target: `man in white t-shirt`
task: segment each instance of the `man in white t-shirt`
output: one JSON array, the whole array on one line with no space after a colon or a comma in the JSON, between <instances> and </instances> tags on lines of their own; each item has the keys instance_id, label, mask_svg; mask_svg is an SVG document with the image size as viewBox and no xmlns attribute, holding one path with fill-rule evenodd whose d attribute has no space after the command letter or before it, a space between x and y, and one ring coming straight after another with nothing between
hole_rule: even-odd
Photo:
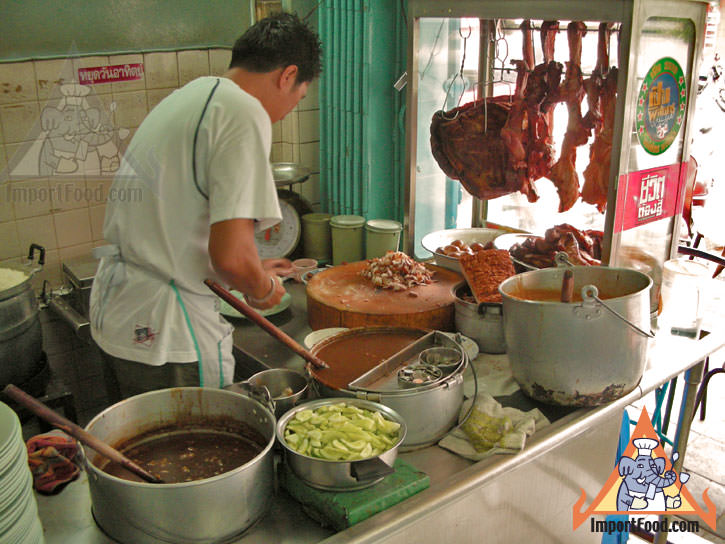
<instances>
[{"instance_id":1,"label":"man in white t-shirt","mask_svg":"<svg viewBox=\"0 0 725 544\"><path fill-rule=\"evenodd\" d=\"M232 327L218 312L218 299L202 282L209 277L243 293L248 303L261 310L277 305L286 291L276 277L292 271L287 259L260 260L253 235L281 221L281 213L269 161L273 123L285 117L305 95L309 83L320 74L320 43L317 35L294 15L281 13L257 22L235 42L229 70L221 77L200 77L172 93L148 114L131 141L109 193L103 233L109 244L93 252L101 259L91 293L91 332L103 353L107 386L112 401L157 388L194 385L218 388L233 382Z\"/></svg>"}]
</instances>

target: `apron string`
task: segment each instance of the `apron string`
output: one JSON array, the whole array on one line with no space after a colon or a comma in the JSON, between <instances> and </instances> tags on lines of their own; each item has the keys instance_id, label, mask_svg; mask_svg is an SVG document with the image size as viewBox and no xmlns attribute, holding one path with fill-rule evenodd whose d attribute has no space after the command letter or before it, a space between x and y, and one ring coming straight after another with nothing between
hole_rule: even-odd
<instances>
[{"instance_id":1,"label":"apron string","mask_svg":"<svg viewBox=\"0 0 725 544\"><path fill-rule=\"evenodd\" d=\"M193 341L198 360L198 369L200 386L204 388L204 379L201 352L188 312L178 289L173 279L170 279L169 284L176 294L177 300L183 312L187 326L189 332ZM221 350L220 352L220 365L221 363Z\"/></svg>"}]
</instances>

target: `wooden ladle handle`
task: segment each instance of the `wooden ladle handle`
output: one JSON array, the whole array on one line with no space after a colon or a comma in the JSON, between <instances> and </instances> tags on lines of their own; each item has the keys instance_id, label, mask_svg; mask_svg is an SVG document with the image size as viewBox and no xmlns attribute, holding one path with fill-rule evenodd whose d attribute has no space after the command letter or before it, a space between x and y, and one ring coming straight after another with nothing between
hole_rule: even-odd
<instances>
[{"instance_id":1,"label":"wooden ladle handle","mask_svg":"<svg viewBox=\"0 0 725 544\"><path fill-rule=\"evenodd\" d=\"M244 315L264 330L314 366L319 369L329 368L327 364L301 345L295 340L264 317L251 307L236 297L230 292L216 282L207 278L204 282L212 291L225 301L232 307Z\"/></svg>"},{"instance_id":2,"label":"wooden ladle handle","mask_svg":"<svg viewBox=\"0 0 725 544\"><path fill-rule=\"evenodd\" d=\"M121 465L128 470L150 483L165 483L135 463L117 450L86 431L76 424L51 409L47 406L14 385L10 384L4 388L3 393L45 421L61 430L108 459Z\"/></svg>"}]
</instances>

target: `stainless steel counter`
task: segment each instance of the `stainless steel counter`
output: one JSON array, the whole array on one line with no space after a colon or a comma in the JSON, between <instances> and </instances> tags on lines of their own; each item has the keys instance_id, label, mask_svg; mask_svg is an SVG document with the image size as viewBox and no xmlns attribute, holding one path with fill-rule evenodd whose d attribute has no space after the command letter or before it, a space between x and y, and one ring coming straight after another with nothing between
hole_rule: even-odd
<instances>
[{"instance_id":1,"label":"stainless steel counter","mask_svg":"<svg viewBox=\"0 0 725 544\"><path fill-rule=\"evenodd\" d=\"M237 541L245 543L290 542L300 543L461 542L552 542L599 542L602 535L590 532L587 523L576 531L572 531L572 508L583 488L590 501L602 487L614 466L618 433L623 409L655 388L699 363L707 356L725 345L725 333L717 331L696 342L676 337L657 337L650 350L648 365L640 385L624 398L597 408L569 410L553 410L539 405L553 423L529 438L524 450L516 455L494 455L475 464L437 446L400 454L402 458L430 476L430 488L344 531L336 533L322 527L303 512L301 506L280 489L269 514ZM91 515L87 482L84 474L80 480L69 485L59 496L37 498L48 544L96 544L112 542L96 527ZM240 359L239 372L244 375L268 367L303 368L302 359L250 322L235 319L235 348ZM269 319L301 343L310 330L306 320L304 285L286 284L293 297L291 307ZM501 403L515 404L532 402L522 396L515 396Z\"/></svg>"}]
</instances>

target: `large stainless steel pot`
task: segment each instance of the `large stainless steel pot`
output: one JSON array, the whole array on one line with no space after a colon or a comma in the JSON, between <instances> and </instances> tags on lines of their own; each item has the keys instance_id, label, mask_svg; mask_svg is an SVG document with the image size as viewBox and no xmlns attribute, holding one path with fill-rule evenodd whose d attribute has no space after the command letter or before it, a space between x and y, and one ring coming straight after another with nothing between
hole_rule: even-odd
<instances>
[{"instance_id":1,"label":"large stainless steel pot","mask_svg":"<svg viewBox=\"0 0 725 544\"><path fill-rule=\"evenodd\" d=\"M132 397L114 405L99 414L87 425L86 430L100 439L114 445L121 443L145 432L182 422L206 426L215 421L227 421L246 426L262 436L266 443L261 453L247 463L233 470L208 479L176 484L155 484L127 481L103 472L96 465L103 460L95 452L84 448L84 463L88 474L94 518L101 528L114 539L125 544L191 543L195 544L225 542L242 533L265 514L273 497L273 446L275 438L275 419L270 409L257 400L233 392L217 389L191 387L159 390Z\"/></svg>"},{"instance_id":2,"label":"large stainless steel pot","mask_svg":"<svg viewBox=\"0 0 725 544\"><path fill-rule=\"evenodd\" d=\"M276 432L277 439L284 449L286 462L292 471L301 479L314 488L332 491L348 491L366 488L382 480L385 475L392 473L398 450L406 435L406 422L399 414L384 405L359 399L337 398L330 398L317 400L298 405L290 410L278 420ZM384 418L400 424L397 444L374 458L351 461L336 461L312 457L298 453L287 444L284 437L284 432L289 421L301 410L314 410L318 407L344 402L362 409L380 412Z\"/></svg>"},{"instance_id":3,"label":"large stainless steel pot","mask_svg":"<svg viewBox=\"0 0 725 544\"><path fill-rule=\"evenodd\" d=\"M497 302L476 304L475 302L469 302L463 298L467 294L471 294L466 282L455 285L452 289L454 295L455 321L456 330L462 334L474 340L482 353L497 354L504 353L506 349L503 326L503 318L502 303Z\"/></svg>"},{"instance_id":4,"label":"large stainless steel pot","mask_svg":"<svg viewBox=\"0 0 725 544\"><path fill-rule=\"evenodd\" d=\"M13 287L0 291L0 388L10 383L23 384L38 371L38 364L42 356L42 336L38 303L31 282L32 277L41 267L30 268L24 269L16 269L26 274L26 279ZM35 248L40 250L39 266L44 264L44 249L34 244L30 248L29 259L32 261Z\"/></svg>"},{"instance_id":5,"label":"large stainless steel pot","mask_svg":"<svg viewBox=\"0 0 725 544\"><path fill-rule=\"evenodd\" d=\"M463 374L468 365L468 361L462 348L453 340L439 332L445 339L446 344L455 347L461 352L462 364L454 371L432 385L385 391L375 391L336 389L327 386L318 380L314 381L319 397L353 397L382 404L394 410L405 420L407 427L407 434L400 448L401 451L408 451L428 446L435 443L448 433L457 423L460 410L463 400ZM353 328L321 341L313 347L312 352L316 355L326 346L338 339L348 336L371 334L386 329L382 327L370 327L366 328ZM409 329L386 328L392 331ZM352 353L351 356L360 355Z\"/></svg>"},{"instance_id":6,"label":"large stainless steel pot","mask_svg":"<svg viewBox=\"0 0 725 544\"><path fill-rule=\"evenodd\" d=\"M645 274L633 269L595 267L572 267L575 293L582 293L583 300L566 303L558 302L565 268L551 268L523 273L506 280L498 287L503 296L504 333L513 376L527 395L542 402L570 406L593 406L614 400L633 390L640 381L646 362L650 327L649 296L652 280ZM583 292L583 288L594 285L600 295L594 299L593 292ZM542 300L544 292L552 295L550 300Z\"/></svg>"}]
</instances>

